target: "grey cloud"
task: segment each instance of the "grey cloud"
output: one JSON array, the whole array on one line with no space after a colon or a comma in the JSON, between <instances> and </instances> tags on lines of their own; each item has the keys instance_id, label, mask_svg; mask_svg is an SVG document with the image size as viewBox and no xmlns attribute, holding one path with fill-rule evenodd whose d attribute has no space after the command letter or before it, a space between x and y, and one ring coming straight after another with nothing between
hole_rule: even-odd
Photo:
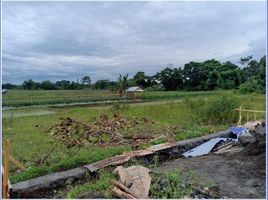
<instances>
[{"instance_id":1,"label":"grey cloud","mask_svg":"<svg viewBox=\"0 0 268 200\"><path fill-rule=\"evenodd\" d=\"M3 2L3 81L19 83L28 78L36 80L57 80L66 79L75 80L86 74L90 75L93 80L109 78L114 81L119 73L128 73L132 75L140 69L148 74L153 74L165 67L168 62L180 66L190 61L200 61L213 58L224 61L228 59L236 61L242 56L252 54L258 58L265 53L266 23L265 2Z\"/></svg>"}]
</instances>

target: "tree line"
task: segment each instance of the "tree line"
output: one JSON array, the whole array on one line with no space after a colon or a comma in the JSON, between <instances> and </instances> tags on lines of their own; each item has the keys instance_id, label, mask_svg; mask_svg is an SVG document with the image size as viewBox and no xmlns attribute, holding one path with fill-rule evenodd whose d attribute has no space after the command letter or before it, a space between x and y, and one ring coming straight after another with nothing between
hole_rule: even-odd
<instances>
[{"instance_id":1,"label":"tree line","mask_svg":"<svg viewBox=\"0 0 268 200\"><path fill-rule=\"evenodd\" d=\"M165 69L162 70L154 75L150 76L141 71L136 73L133 78L129 78L128 75L122 75L120 74L117 81L111 81L107 79L103 80L99 80L94 83L91 82L90 76L84 76L81 80L73 81L63 80L55 82L48 81L36 82L31 79L23 81L22 85L16 85L8 83L3 84L1 88L8 89L44 90L71 90L90 89L118 91L122 94L125 89L131 86L138 86L149 91L173 91L177 90L192 91L204 91L220 89L226 90L231 89L239 89L243 93L248 93L252 92L265 93L266 89L266 76L265 72L266 66L266 56L263 56L259 61L253 58L253 56L248 56L240 59L240 66L237 65L229 61L222 63L214 59L203 61L205 62L190 62L185 64L184 67L177 67L172 64L168 64Z\"/></svg>"}]
</instances>

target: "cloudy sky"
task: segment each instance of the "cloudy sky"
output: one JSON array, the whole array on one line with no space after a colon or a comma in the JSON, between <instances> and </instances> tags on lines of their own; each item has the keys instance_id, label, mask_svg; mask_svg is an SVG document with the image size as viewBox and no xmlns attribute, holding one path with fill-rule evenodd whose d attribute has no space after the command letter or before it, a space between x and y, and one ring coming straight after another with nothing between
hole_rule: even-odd
<instances>
[{"instance_id":1,"label":"cloudy sky","mask_svg":"<svg viewBox=\"0 0 268 200\"><path fill-rule=\"evenodd\" d=\"M169 63L182 67L188 61L202 61L213 58L223 61L230 60L237 63L241 56L253 55L258 59L265 54L266 38L266 9L265 2L79 2L3 2L2 22L3 82L20 83L24 80L31 78L36 81L49 80L54 81L66 79L75 80L89 74L93 81L100 79L106 79L115 80L120 73L133 75L140 70L151 76L162 69Z\"/></svg>"}]
</instances>

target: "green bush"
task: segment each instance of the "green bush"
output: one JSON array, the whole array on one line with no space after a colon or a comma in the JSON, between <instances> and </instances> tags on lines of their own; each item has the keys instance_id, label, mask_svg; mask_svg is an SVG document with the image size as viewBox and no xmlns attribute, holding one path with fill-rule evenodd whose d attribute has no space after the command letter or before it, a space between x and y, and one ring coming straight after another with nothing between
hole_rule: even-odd
<instances>
[{"instance_id":1,"label":"green bush","mask_svg":"<svg viewBox=\"0 0 268 200\"><path fill-rule=\"evenodd\" d=\"M185 103L186 108L191 109L194 111L194 110L199 108L202 107L203 104L204 106L205 102L204 98L200 98L196 99L186 97L184 100L184 105Z\"/></svg>"},{"instance_id":2,"label":"green bush","mask_svg":"<svg viewBox=\"0 0 268 200\"><path fill-rule=\"evenodd\" d=\"M189 182L184 186L186 187L182 187L181 183L182 170L179 168L176 169L169 172L161 173L155 173L151 174L152 176L152 181L149 193L150 198L157 199L178 199L182 198L186 196L191 196L191 195L193 191L192 185L193 186L194 179L191 173L191 171L190 170L188 175L189 179Z\"/></svg>"},{"instance_id":3,"label":"green bush","mask_svg":"<svg viewBox=\"0 0 268 200\"><path fill-rule=\"evenodd\" d=\"M261 85L260 86L256 80L250 80L252 81L248 81L240 85L239 89L239 93L242 94L258 93L265 93L265 88L262 88Z\"/></svg>"},{"instance_id":4,"label":"green bush","mask_svg":"<svg viewBox=\"0 0 268 200\"><path fill-rule=\"evenodd\" d=\"M233 96L220 96L209 100L201 107L200 108L198 112L199 119L203 122L209 124L218 124L216 125L225 124L229 124L234 123L237 119L237 114L235 110L234 109L239 107L240 105L240 100L237 98Z\"/></svg>"}]
</instances>

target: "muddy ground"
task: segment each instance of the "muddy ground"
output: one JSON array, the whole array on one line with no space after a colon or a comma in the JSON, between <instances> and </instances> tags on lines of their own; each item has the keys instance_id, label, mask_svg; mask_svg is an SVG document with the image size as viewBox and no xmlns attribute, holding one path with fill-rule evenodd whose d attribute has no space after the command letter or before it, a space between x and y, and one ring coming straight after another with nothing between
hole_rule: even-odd
<instances>
[{"instance_id":1,"label":"muddy ground","mask_svg":"<svg viewBox=\"0 0 268 200\"><path fill-rule=\"evenodd\" d=\"M256 143L246 146L244 151L233 154L217 155L213 154L185 159L185 158L176 159L157 168L156 171L162 172L180 168L186 175L190 170L197 184L204 187L213 186L217 186L217 192L220 198L265 198L266 190L266 166L265 143L265 137L263 141L259 141ZM182 176L181 179L182 183L187 182L187 177Z\"/></svg>"}]
</instances>

